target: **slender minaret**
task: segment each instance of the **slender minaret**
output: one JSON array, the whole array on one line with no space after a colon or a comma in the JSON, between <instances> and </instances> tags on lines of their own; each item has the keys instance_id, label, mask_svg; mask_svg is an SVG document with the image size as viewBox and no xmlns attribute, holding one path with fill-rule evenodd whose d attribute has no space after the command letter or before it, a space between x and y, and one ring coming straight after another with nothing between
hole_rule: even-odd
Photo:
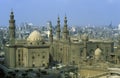
<instances>
[{"instance_id":1,"label":"slender minaret","mask_svg":"<svg viewBox=\"0 0 120 78\"><path fill-rule=\"evenodd\" d=\"M63 39L66 40L67 40L68 36L68 32L69 34L67 27L67 17L65 15L64 21L63 34Z\"/></svg>"},{"instance_id":2,"label":"slender minaret","mask_svg":"<svg viewBox=\"0 0 120 78\"><path fill-rule=\"evenodd\" d=\"M13 11L11 11L9 23L9 44L11 45L7 46L9 49L6 53L5 57L7 57L6 60L6 66L8 66L10 68L14 68L16 65L16 58L15 45L15 23Z\"/></svg>"},{"instance_id":3,"label":"slender minaret","mask_svg":"<svg viewBox=\"0 0 120 78\"><path fill-rule=\"evenodd\" d=\"M85 60L87 56L87 43L89 40L89 38L87 34L83 34L85 35L82 35L83 45L84 46L83 51L83 56Z\"/></svg>"},{"instance_id":4,"label":"slender minaret","mask_svg":"<svg viewBox=\"0 0 120 78\"><path fill-rule=\"evenodd\" d=\"M61 33L60 26L60 18L58 16L57 25L57 40L60 40L60 31Z\"/></svg>"},{"instance_id":5,"label":"slender minaret","mask_svg":"<svg viewBox=\"0 0 120 78\"><path fill-rule=\"evenodd\" d=\"M15 42L15 24L14 15L13 11L11 11L9 23L9 33L10 37L9 40L10 44L14 44Z\"/></svg>"},{"instance_id":6,"label":"slender minaret","mask_svg":"<svg viewBox=\"0 0 120 78\"><path fill-rule=\"evenodd\" d=\"M53 43L53 38L52 29L52 25L50 21L50 30L49 39L50 43Z\"/></svg>"}]
</instances>

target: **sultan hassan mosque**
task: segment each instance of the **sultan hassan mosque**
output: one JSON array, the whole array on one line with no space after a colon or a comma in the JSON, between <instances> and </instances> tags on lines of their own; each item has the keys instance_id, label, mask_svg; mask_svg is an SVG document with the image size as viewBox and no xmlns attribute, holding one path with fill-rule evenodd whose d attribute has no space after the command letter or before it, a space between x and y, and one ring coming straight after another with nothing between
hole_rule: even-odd
<instances>
[{"instance_id":1,"label":"sultan hassan mosque","mask_svg":"<svg viewBox=\"0 0 120 78\"><path fill-rule=\"evenodd\" d=\"M87 64L88 61L90 65L98 62L104 62L106 61L113 62L115 61L113 52L114 52L113 46L114 48L114 44L112 41L94 40L90 40L86 34L82 35L81 39L79 40L72 39L69 34L69 32L67 22L67 18L65 15L64 22L64 26L61 31L60 20L59 16L57 22L57 27L56 34L57 38L55 39L53 38L52 29L51 27L50 32L49 38L50 39L46 40L42 36L40 32L36 30L32 31L26 39L17 40L15 36L15 30L16 28L15 23L14 14L12 11L10 15L9 26L9 43L6 44L5 49L5 65L9 68L32 68L43 67L47 67L56 63L58 63L66 65L76 65Z\"/></svg>"}]
</instances>

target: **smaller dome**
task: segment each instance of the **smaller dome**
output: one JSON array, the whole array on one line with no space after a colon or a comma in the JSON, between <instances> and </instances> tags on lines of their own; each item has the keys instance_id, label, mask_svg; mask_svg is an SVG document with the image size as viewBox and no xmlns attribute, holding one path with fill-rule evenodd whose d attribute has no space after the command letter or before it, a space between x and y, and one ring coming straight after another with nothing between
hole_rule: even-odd
<instances>
[{"instance_id":1,"label":"smaller dome","mask_svg":"<svg viewBox=\"0 0 120 78\"><path fill-rule=\"evenodd\" d=\"M95 56L100 56L102 52L100 48L97 48L95 51Z\"/></svg>"},{"instance_id":2,"label":"smaller dome","mask_svg":"<svg viewBox=\"0 0 120 78\"><path fill-rule=\"evenodd\" d=\"M40 32L36 30L35 30L28 36L27 41L31 42L40 41L42 40L42 38Z\"/></svg>"},{"instance_id":3,"label":"smaller dome","mask_svg":"<svg viewBox=\"0 0 120 78\"><path fill-rule=\"evenodd\" d=\"M88 41L89 39L87 34L83 34L81 38L83 41Z\"/></svg>"}]
</instances>

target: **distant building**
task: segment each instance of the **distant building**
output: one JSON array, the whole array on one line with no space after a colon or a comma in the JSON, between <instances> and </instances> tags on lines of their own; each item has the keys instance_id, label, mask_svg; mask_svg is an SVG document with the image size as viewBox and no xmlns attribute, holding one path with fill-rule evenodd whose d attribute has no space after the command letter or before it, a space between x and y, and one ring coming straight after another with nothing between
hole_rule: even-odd
<instances>
[{"instance_id":1,"label":"distant building","mask_svg":"<svg viewBox=\"0 0 120 78\"><path fill-rule=\"evenodd\" d=\"M118 30L120 30L120 23L118 26Z\"/></svg>"}]
</instances>

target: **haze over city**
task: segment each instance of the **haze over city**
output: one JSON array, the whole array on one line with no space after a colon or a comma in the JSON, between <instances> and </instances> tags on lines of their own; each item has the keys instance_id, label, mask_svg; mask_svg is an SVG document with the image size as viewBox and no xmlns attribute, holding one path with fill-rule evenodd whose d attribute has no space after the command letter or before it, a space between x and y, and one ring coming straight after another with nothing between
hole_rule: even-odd
<instances>
[{"instance_id":1,"label":"haze over city","mask_svg":"<svg viewBox=\"0 0 120 78\"><path fill-rule=\"evenodd\" d=\"M116 26L120 23L120 5L119 7L120 0L1 0L0 5L0 11L1 9L0 18L1 16L0 24L4 26L8 26L9 12L10 14L11 9L13 9L15 15L16 23L16 24L20 24L22 22L31 22L36 25L45 25L47 20L48 21L51 20L54 26L56 23L56 21L59 14L61 21L62 24L65 15L65 13L68 18L68 24L71 25L89 25L87 24L96 25L109 25L112 20L113 25Z\"/></svg>"}]
</instances>

